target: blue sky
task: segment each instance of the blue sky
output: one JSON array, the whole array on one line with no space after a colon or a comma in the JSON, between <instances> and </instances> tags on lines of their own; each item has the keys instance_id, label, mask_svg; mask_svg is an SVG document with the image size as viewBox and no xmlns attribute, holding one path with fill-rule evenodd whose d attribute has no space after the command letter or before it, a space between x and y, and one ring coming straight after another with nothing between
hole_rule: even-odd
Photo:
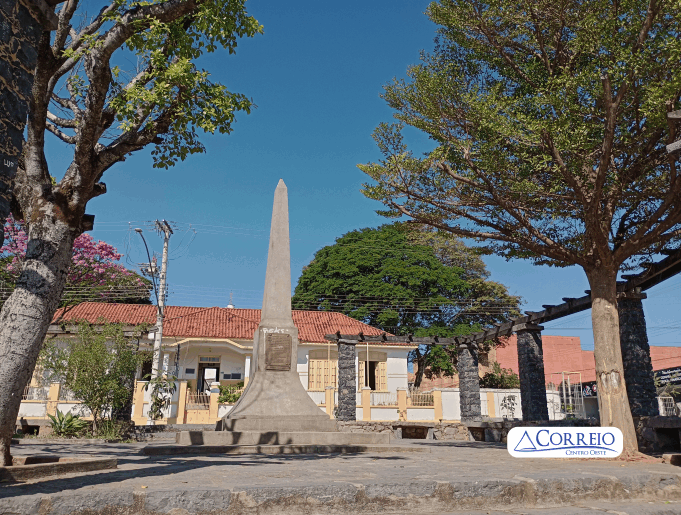
<instances>
[{"instance_id":1,"label":"blue sky","mask_svg":"<svg viewBox=\"0 0 681 515\"><path fill-rule=\"evenodd\" d=\"M293 285L316 251L350 230L379 225L387 221L374 213L382 206L365 198L359 190L366 177L355 166L381 157L370 135L377 124L391 119L392 113L379 96L383 85L394 77L403 77L408 66L418 61L420 49L431 50L436 27L423 14L429 2L424 0L378 0L331 3L308 0L248 0L247 8L264 26L264 34L240 42L235 56L220 51L202 59L200 65L231 90L248 95L259 106L249 115L239 114L232 135L205 136L206 154L194 155L167 171L152 168L149 148L108 170L104 178L109 193L90 202L88 212L97 216L93 236L116 245L133 264L146 259L140 238L129 229L144 226L144 222L159 218L176 222L177 231L171 240L171 259L168 273L170 305L227 306L231 291L236 307L259 308L262 300L273 192L280 177L285 180L289 191ZM580 268L557 269L486 257L492 277L526 300L525 309L538 310L542 304L561 303L561 297L580 297L589 284ZM679 279L675 278L649 292L650 299L644 302L652 344L681 344L676 319ZM546 324L546 333L581 336L583 348L593 348L589 311ZM60 177L72 157L68 149L51 142L47 152L52 174ZM162 239L146 228L146 238L154 251L161 251ZM417 132L407 132L410 142L423 149L429 142Z\"/></svg>"}]
</instances>

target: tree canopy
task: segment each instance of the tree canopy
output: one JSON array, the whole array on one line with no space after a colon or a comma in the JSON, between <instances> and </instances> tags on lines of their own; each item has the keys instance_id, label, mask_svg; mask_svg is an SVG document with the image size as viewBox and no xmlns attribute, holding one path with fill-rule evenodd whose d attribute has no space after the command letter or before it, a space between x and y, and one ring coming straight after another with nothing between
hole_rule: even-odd
<instances>
[{"instance_id":1,"label":"tree canopy","mask_svg":"<svg viewBox=\"0 0 681 515\"><path fill-rule=\"evenodd\" d=\"M677 58L681 52L681 17L678 2L670 0L588 1L584 2L441 0L432 2L426 13L438 27L437 44L433 53L423 53L421 63L408 69L408 79L396 79L385 87L384 98L395 111L398 124L381 124L373 133L383 157L379 162L359 165L375 182L365 185L364 194L385 204L387 216L404 216L479 242L480 248L510 258L528 258L539 264L582 266L590 282L601 423L619 427L625 435L625 449L631 453L637 446L624 383L617 317L616 280L619 269L636 266L654 254L677 246L681 232L681 186L675 161L664 148L677 137L677 123L666 114L679 107L681 76ZM429 134L434 146L422 156L409 149L401 132L408 125Z\"/></svg>"},{"instance_id":2,"label":"tree canopy","mask_svg":"<svg viewBox=\"0 0 681 515\"><path fill-rule=\"evenodd\" d=\"M519 298L509 294L503 285L487 280L489 275L480 257L455 237L401 224L392 224L349 232L336 240L336 244L319 249L310 265L305 267L296 287L292 302L293 308L338 311L373 326L395 334L452 336L466 334L518 312ZM427 365L436 374L454 375L455 349L422 347L411 354L411 359L418 364L418 383Z\"/></svg>"},{"instance_id":3,"label":"tree canopy","mask_svg":"<svg viewBox=\"0 0 681 515\"><path fill-rule=\"evenodd\" d=\"M398 124L381 124L373 134L384 157L382 161L360 166L376 183L365 185L365 194L386 204L388 215L405 215L466 237L483 238L486 251L509 257L522 257L559 266L577 264L589 270L602 264L618 266L677 243L681 228L681 181L677 180L675 160L667 155L664 146L674 140L678 128L665 117L678 103L681 87L677 56L681 51L681 17L674 1L586 2L533 2L442 0L431 4L426 14L439 26L437 48L408 70L408 80L396 79L385 87L384 98L395 111ZM401 131L405 124L427 132L436 148L421 157L409 150Z\"/></svg>"},{"instance_id":4,"label":"tree canopy","mask_svg":"<svg viewBox=\"0 0 681 515\"><path fill-rule=\"evenodd\" d=\"M35 50L37 55L22 157L11 190L13 215L27 222L27 252L14 290L0 309L0 390L6 393L0 397L0 465L11 464L11 436L20 405L21 391L29 381L51 319L60 302L71 263L74 240L93 225L93 216L85 213L90 200L107 192L102 176L116 164L150 145L154 167L166 168L204 149L199 133L231 133L237 112L249 113L254 104L248 97L214 81L208 71L199 67L202 55L221 49L232 55L240 39L262 33L262 26L246 11L245 0L114 0L101 3L98 14L87 13L92 4L78 0L68 0L60 4L56 32L43 32ZM45 152L46 138L52 135L72 151L71 163L64 170L52 171Z\"/></svg>"},{"instance_id":5,"label":"tree canopy","mask_svg":"<svg viewBox=\"0 0 681 515\"><path fill-rule=\"evenodd\" d=\"M87 301L100 302L112 302L138 304L150 304L150 293L153 287L149 280L126 268L119 262L122 256L115 247L103 241L97 241L88 234L84 233L77 238L74 243L71 264L68 270L66 283L60 305L65 306ZM0 249L0 304L11 294L22 269L22 264L25 259L28 237L25 231L23 222L14 220L11 214L4 227L4 244Z\"/></svg>"}]
</instances>

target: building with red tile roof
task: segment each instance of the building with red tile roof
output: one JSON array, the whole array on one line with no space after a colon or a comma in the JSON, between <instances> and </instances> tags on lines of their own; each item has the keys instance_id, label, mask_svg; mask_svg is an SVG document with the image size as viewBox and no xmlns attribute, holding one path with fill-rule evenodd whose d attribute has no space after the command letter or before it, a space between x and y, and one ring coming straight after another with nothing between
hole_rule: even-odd
<instances>
[{"instance_id":1,"label":"building with red tile roof","mask_svg":"<svg viewBox=\"0 0 681 515\"><path fill-rule=\"evenodd\" d=\"M560 375L562 372L581 373L582 384L596 381L594 351L582 350L579 337L574 337L547 335L542 335L542 343L544 359L544 366L546 382L556 384L560 383ZM681 367L681 347L671 347L651 346L650 351L653 370L657 372L667 369ZM506 345L495 348L495 357L502 368L509 368L518 374L517 341L516 336L513 335L507 339Z\"/></svg>"},{"instance_id":2,"label":"building with red tile roof","mask_svg":"<svg viewBox=\"0 0 681 515\"><path fill-rule=\"evenodd\" d=\"M561 384L563 372L570 374L572 383L580 378L582 383L591 383L596 381L594 352L581 349L580 337L550 335L542 334L545 379L546 384ZM515 334L504 340L503 344L492 349L488 355L481 356L480 363L480 376L488 371L492 362L498 362L502 368L509 369L518 374L517 338ZM651 346L651 359L654 371L658 372L670 369L681 368L681 347L669 347ZM458 376L451 378L441 378L423 379L422 388L441 387L458 387Z\"/></svg>"},{"instance_id":3,"label":"building with red tile roof","mask_svg":"<svg viewBox=\"0 0 681 515\"><path fill-rule=\"evenodd\" d=\"M195 386L205 389L213 376L224 385L248 380L253 346L253 338L260 321L261 310L212 307L196 307L166 306L163 330L163 367L181 380L195 381ZM381 335L382 331L340 313L334 312L293 310L292 314L294 323L299 330L298 371L304 386L310 390L322 392L327 385L336 385L337 369L337 348L323 336L339 331L344 334ZM68 327L80 321L96 324L104 320L129 326L149 324L151 332L142 342L144 349L150 349L156 317L156 306L150 305L116 304L87 302L71 308L57 310L49 333L65 335L74 329ZM367 352L365 345L358 347L356 361L359 387L367 383L374 390L395 392L397 387L407 387L407 355L414 345L387 343L369 344L369 365L365 363ZM150 370L140 372L141 378Z\"/></svg>"}]
</instances>

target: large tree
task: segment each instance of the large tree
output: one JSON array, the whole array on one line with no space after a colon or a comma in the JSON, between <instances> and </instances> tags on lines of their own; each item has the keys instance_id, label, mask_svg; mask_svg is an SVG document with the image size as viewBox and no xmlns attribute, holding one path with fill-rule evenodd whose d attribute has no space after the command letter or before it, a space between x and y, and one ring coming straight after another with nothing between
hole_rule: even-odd
<instances>
[{"instance_id":1,"label":"large tree","mask_svg":"<svg viewBox=\"0 0 681 515\"><path fill-rule=\"evenodd\" d=\"M435 52L423 55L421 64L409 68L407 80L395 80L385 88L385 97L400 123L379 125L374 134L384 158L379 162L360 166L375 182L365 186L365 194L388 205L387 215L407 217L478 241L485 250L510 258L528 258L539 264L582 266L590 284L601 424L622 429L627 453L636 450L636 439L625 388L618 327L616 287L617 272L674 245L681 233L681 187L675 163L665 152L665 145L675 140L677 127L667 119L667 112L677 108L681 91L681 71L679 67L681 16L678 3L670 0L511 1L443 0L431 3L426 14L439 26ZM420 157L409 150L400 131L406 124L429 134L435 147Z\"/></svg>"},{"instance_id":2,"label":"large tree","mask_svg":"<svg viewBox=\"0 0 681 515\"><path fill-rule=\"evenodd\" d=\"M15 289L0 312L0 465L10 463L10 443L23 389L30 378L49 323L59 303L70 265L74 240L93 222L85 213L88 201L106 192L102 177L109 168L152 143L154 166L165 168L190 154L203 151L198 131L229 133L236 111L249 111L252 104L244 95L232 93L223 85L211 81L209 73L194 64L202 54L222 48L233 54L240 36L253 36L263 29L245 10L244 0L117 0L105 3L97 15L89 17L81 0L67 0L59 10L59 26L53 35L45 31L40 38L23 155L13 186L15 218L27 221L28 237L26 257ZM61 179L53 183L45 153L45 138L49 133L73 148L73 159L66 170L51 173Z\"/></svg>"},{"instance_id":3,"label":"large tree","mask_svg":"<svg viewBox=\"0 0 681 515\"><path fill-rule=\"evenodd\" d=\"M319 250L310 264L305 267L296 287L292 302L293 308L337 311L368 324L398 335L412 334L419 336L436 335L445 337L466 334L517 313L519 298L509 294L503 285L488 280L489 274L479 256L456 237L398 223L353 231L337 239L335 244ZM426 366L430 365L436 373L453 374L453 362L456 358L455 349L422 347L411 353L410 357L417 365L416 384L420 383Z\"/></svg>"},{"instance_id":4,"label":"large tree","mask_svg":"<svg viewBox=\"0 0 681 515\"><path fill-rule=\"evenodd\" d=\"M61 307L72 306L84 301L101 302L112 302L138 304L150 304L150 294L153 288L151 281L126 268L119 262L122 256L115 247L103 241L97 241L86 232L74 240L73 251L64 289L60 303ZM28 236L21 221L15 221L11 213L4 227L5 244L0 247L0 306L6 300L14 289L21 273L26 255Z\"/></svg>"}]
</instances>

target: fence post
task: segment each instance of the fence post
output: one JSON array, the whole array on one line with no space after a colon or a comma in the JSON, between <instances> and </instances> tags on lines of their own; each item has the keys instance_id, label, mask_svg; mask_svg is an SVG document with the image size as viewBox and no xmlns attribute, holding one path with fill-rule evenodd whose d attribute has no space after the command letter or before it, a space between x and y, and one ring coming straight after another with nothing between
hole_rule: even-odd
<instances>
[{"instance_id":1,"label":"fence post","mask_svg":"<svg viewBox=\"0 0 681 515\"><path fill-rule=\"evenodd\" d=\"M371 421L371 387L363 387L361 392L362 396L363 420L366 421Z\"/></svg>"},{"instance_id":2,"label":"fence post","mask_svg":"<svg viewBox=\"0 0 681 515\"><path fill-rule=\"evenodd\" d=\"M331 386L325 386L325 404L326 412L332 420L334 418L335 398L335 387Z\"/></svg>"},{"instance_id":3,"label":"fence post","mask_svg":"<svg viewBox=\"0 0 681 515\"><path fill-rule=\"evenodd\" d=\"M179 388L178 400L177 417L177 424L185 424L186 410L187 388L187 381L181 381Z\"/></svg>"},{"instance_id":4,"label":"fence post","mask_svg":"<svg viewBox=\"0 0 681 515\"><path fill-rule=\"evenodd\" d=\"M217 422L218 418L218 400L220 393L219 387L221 383L217 382L213 382L210 386L209 417L209 423L213 423Z\"/></svg>"},{"instance_id":5,"label":"fence post","mask_svg":"<svg viewBox=\"0 0 681 515\"><path fill-rule=\"evenodd\" d=\"M407 389L403 387L397 387L397 399L399 415L399 421L406 421L407 417Z\"/></svg>"},{"instance_id":6,"label":"fence post","mask_svg":"<svg viewBox=\"0 0 681 515\"><path fill-rule=\"evenodd\" d=\"M494 418L497 416L495 406L495 392L491 391L486 391L487 407L487 414L489 418Z\"/></svg>"},{"instance_id":7,"label":"fence post","mask_svg":"<svg viewBox=\"0 0 681 515\"><path fill-rule=\"evenodd\" d=\"M60 383L52 383L49 388L47 401L46 408L46 413L52 415L56 415L58 405L60 389L61 386Z\"/></svg>"},{"instance_id":8,"label":"fence post","mask_svg":"<svg viewBox=\"0 0 681 515\"><path fill-rule=\"evenodd\" d=\"M443 418L442 395L441 390L433 390L434 410L434 418L435 422L440 422Z\"/></svg>"},{"instance_id":9,"label":"fence post","mask_svg":"<svg viewBox=\"0 0 681 515\"><path fill-rule=\"evenodd\" d=\"M136 382L135 385L134 396L133 400L134 406L133 420L136 425L146 425L147 421L143 416L144 400L144 388L147 383L145 382Z\"/></svg>"}]
</instances>

